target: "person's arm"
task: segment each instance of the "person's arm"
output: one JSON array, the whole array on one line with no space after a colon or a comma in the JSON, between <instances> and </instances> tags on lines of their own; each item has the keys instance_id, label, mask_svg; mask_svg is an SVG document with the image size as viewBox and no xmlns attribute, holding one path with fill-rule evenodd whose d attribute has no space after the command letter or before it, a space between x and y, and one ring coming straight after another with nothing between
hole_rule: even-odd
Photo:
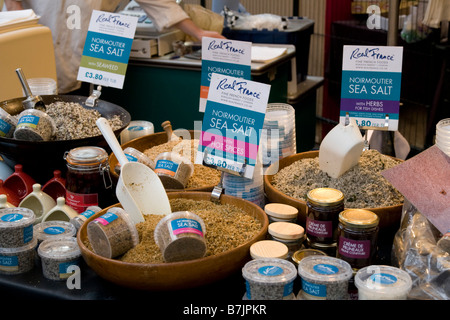
<instances>
[{"instance_id":1,"label":"person's arm","mask_svg":"<svg viewBox=\"0 0 450 320\"><path fill-rule=\"evenodd\" d=\"M203 36L204 37L219 38L225 39L226 38L219 33L215 31L205 30L198 27L190 18L183 20L173 26L179 29L185 33L201 41Z\"/></svg>"},{"instance_id":2,"label":"person's arm","mask_svg":"<svg viewBox=\"0 0 450 320\"><path fill-rule=\"evenodd\" d=\"M24 9L21 1L11 0L4 0L4 3L6 7L7 11L22 10Z\"/></svg>"}]
</instances>

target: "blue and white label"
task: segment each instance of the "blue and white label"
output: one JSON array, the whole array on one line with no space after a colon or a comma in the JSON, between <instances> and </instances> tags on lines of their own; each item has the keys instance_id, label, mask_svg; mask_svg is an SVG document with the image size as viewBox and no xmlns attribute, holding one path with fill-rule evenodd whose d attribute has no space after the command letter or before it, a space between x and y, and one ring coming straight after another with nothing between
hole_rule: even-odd
<instances>
[{"instance_id":1,"label":"blue and white label","mask_svg":"<svg viewBox=\"0 0 450 320\"><path fill-rule=\"evenodd\" d=\"M327 288L326 286L321 284L311 283L303 279L302 279L301 283L302 289L303 292L316 298L322 299L326 299L327 293Z\"/></svg>"},{"instance_id":2,"label":"blue and white label","mask_svg":"<svg viewBox=\"0 0 450 320\"><path fill-rule=\"evenodd\" d=\"M0 270L8 272L13 272L18 270L19 263L18 258L17 256L1 256L0 254Z\"/></svg>"},{"instance_id":3,"label":"blue and white label","mask_svg":"<svg viewBox=\"0 0 450 320\"><path fill-rule=\"evenodd\" d=\"M25 217L21 214L17 213L12 213L10 214L6 214L1 217L1 220L4 222L17 222L23 219Z\"/></svg>"},{"instance_id":4,"label":"blue and white label","mask_svg":"<svg viewBox=\"0 0 450 320\"><path fill-rule=\"evenodd\" d=\"M57 235L65 233L65 228L58 226L51 226L53 227L48 227L43 230L44 233L50 235Z\"/></svg>"},{"instance_id":5,"label":"blue and white label","mask_svg":"<svg viewBox=\"0 0 450 320\"><path fill-rule=\"evenodd\" d=\"M39 122L40 119L41 118L35 115L24 115L19 119L17 127L25 127L36 128Z\"/></svg>"},{"instance_id":6,"label":"blue and white label","mask_svg":"<svg viewBox=\"0 0 450 320\"><path fill-rule=\"evenodd\" d=\"M74 273L68 271L69 267L74 266L74 265L79 266L80 262L80 259L75 259L75 260L67 262L60 263L58 266L59 271L59 275L60 279L65 279L71 276Z\"/></svg>"},{"instance_id":7,"label":"blue and white label","mask_svg":"<svg viewBox=\"0 0 450 320\"><path fill-rule=\"evenodd\" d=\"M397 282L397 278L393 275L391 274L381 273L377 273L372 275L371 275L369 279L374 283L378 284L387 285L391 285L396 283Z\"/></svg>"},{"instance_id":8,"label":"blue and white label","mask_svg":"<svg viewBox=\"0 0 450 320\"><path fill-rule=\"evenodd\" d=\"M284 270L283 269L283 268L276 266L265 266L258 268L258 273L265 276L277 276L282 274Z\"/></svg>"},{"instance_id":9,"label":"blue and white label","mask_svg":"<svg viewBox=\"0 0 450 320\"><path fill-rule=\"evenodd\" d=\"M95 211L91 210L87 210L83 212L84 213L79 214L87 219L91 217L91 216L95 214Z\"/></svg>"},{"instance_id":10,"label":"blue and white label","mask_svg":"<svg viewBox=\"0 0 450 320\"><path fill-rule=\"evenodd\" d=\"M192 219L183 218L185 219L176 219L171 221L170 224L171 229L173 234L177 235L185 233L192 233L197 234L203 237L203 232L201 224L197 221Z\"/></svg>"},{"instance_id":11,"label":"blue and white label","mask_svg":"<svg viewBox=\"0 0 450 320\"><path fill-rule=\"evenodd\" d=\"M145 129L144 128L143 126L131 126L126 130L133 132L141 131Z\"/></svg>"},{"instance_id":12,"label":"blue and white label","mask_svg":"<svg viewBox=\"0 0 450 320\"><path fill-rule=\"evenodd\" d=\"M364 129L376 129L394 131L398 129L399 112L402 70L402 63L403 47L377 46L344 46L343 53L343 63L341 92L340 123L345 124L347 115L356 120L358 126Z\"/></svg>"},{"instance_id":13,"label":"blue and white label","mask_svg":"<svg viewBox=\"0 0 450 320\"><path fill-rule=\"evenodd\" d=\"M171 176L175 176L176 173L178 169L179 165L173 161L161 159L157 161L155 168L155 173L160 174L168 175Z\"/></svg>"},{"instance_id":14,"label":"blue and white label","mask_svg":"<svg viewBox=\"0 0 450 320\"><path fill-rule=\"evenodd\" d=\"M313 270L319 274L327 275L331 275L336 274L339 272L339 268L333 265L327 264L318 264L313 267Z\"/></svg>"},{"instance_id":15,"label":"blue and white label","mask_svg":"<svg viewBox=\"0 0 450 320\"><path fill-rule=\"evenodd\" d=\"M138 162L138 159L132 155L125 153L125 155L128 160L128 161L133 162Z\"/></svg>"},{"instance_id":16,"label":"blue and white label","mask_svg":"<svg viewBox=\"0 0 450 320\"><path fill-rule=\"evenodd\" d=\"M111 212L108 212L98 218L94 219L94 221L98 221L100 223L104 225L108 225L109 224L119 218L118 217L116 214L115 214Z\"/></svg>"},{"instance_id":17,"label":"blue and white label","mask_svg":"<svg viewBox=\"0 0 450 320\"><path fill-rule=\"evenodd\" d=\"M11 129L11 125L5 121L1 119L0 120L0 136L4 137L5 136L9 133Z\"/></svg>"}]
</instances>

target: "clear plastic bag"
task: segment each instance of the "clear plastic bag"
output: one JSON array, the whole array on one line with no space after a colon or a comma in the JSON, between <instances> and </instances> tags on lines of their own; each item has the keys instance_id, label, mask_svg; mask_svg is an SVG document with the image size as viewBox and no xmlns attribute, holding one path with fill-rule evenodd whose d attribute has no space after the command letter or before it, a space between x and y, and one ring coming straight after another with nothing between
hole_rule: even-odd
<instances>
[{"instance_id":1,"label":"clear plastic bag","mask_svg":"<svg viewBox=\"0 0 450 320\"><path fill-rule=\"evenodd\" d=\"M439 247L436 243L442 236L438 230L429 222L427 218L418 211L410 202L405 199L402 216L401 225L394 238L392 253L392 264L408 272L412 279L413 285L407 299L428 300L450 300L450 254Z\"/></svg>"}]
</instances>

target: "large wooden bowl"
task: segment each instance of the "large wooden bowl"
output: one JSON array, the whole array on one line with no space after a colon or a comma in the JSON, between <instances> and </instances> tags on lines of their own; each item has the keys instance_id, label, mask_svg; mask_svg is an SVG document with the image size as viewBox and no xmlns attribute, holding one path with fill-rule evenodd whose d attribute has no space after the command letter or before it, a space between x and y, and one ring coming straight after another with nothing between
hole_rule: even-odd
<instances>
[{"instance_id":1,"label":"large wooden bowl","mask_svg":"<svg viewBox=\"0 0 450 320\"><path fill-rule=\"evenodd\" d=\"M122 149L129 147L135 148L137 150L143 152L148 149L168 142L168 137L166 132L159 132L156 133L140 137L129 141L122 145ZM111 153L109 157L110 173L113 178L117 181L119 178L119 176L115 170L115 168L118 163L118 161L114 153ZM189 134L191 139L199 139L199 132L195 132L194 130L175 130L174 133L183 138L188 138ZM216 184L212 184L201 187L191 188L187 188L183 191L212 191ZM183 190L166 190L169 192L173 191L177 192Z\"/></svg>"},{"instance_id":2,"label":"large wooden bowl","mask_svg":"<svg viewBox=\"0 0 450 320\"><path fill-rule=\"evenodd\" d=\"M306 202L289 196L283 193L274 187L272 183L274 175L280 170L301 159L318 157L320 151L308 151L283 158L277 163L272 164L266 171L274 174L264 175L264 184L265 192L269 202L275 202L288 204L297 208L299 212L298 219L301 223L306 224ZM402 209L402 204L392 206L373 208L364 208L377 214L379 218L379 226L380 230L384 228L393 227L394 228L400 224ZM278 170L275 169L278 164Z\"/></svg>"},{"instance_id":3,"label":"large wooden bowl","mask_svg":"<svg viewBox=\"0 0 450 320\"><path fill-rule=\"evenodd\" d=\"M265 238L268 226L268 220L266 215L260 207L246 200L226 195L221 195L220 203L228 203L240 208L260 221L262 226L259 232L249 241L235 248L219 254L189 261L154 264L129 263L102 257L87 248L84 243L87 239L87 226L88 222L105 213L107 208L99 212L84 223L77 234L77 239L83 257L87 264L91 268L101 277L109 281L122 286L137 289L153 291L161 291L187 289L212 283L223 279L233 274L243 267L250 258L249 251L250 246L255 242ZM184 198L198 200L210 200L211 192L172 192L168 194L169 199Z\"/></svg>"}]
</instances>

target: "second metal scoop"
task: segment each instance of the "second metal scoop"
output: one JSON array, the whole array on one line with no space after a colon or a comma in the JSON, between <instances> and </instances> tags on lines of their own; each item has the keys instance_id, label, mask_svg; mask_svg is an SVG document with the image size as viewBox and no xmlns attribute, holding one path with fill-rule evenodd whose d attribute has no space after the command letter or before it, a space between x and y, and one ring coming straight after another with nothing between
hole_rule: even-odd
<instances>
[{"instance_id":1,"label":"second metal scoop","mask_svg":"<svg viewBox=\"0 0 450 320\"><path fill-rule=\"evenodd\" d=\"M23 72L21 68L16 68L16 72L22 85L24 91L27 98L21 102L25 110L26 109L37 109L41 111L45 111L46 109L45 103L43 102L42 98L38 95L33 95L27 81Z\"/></svg>"}]
</instances>

